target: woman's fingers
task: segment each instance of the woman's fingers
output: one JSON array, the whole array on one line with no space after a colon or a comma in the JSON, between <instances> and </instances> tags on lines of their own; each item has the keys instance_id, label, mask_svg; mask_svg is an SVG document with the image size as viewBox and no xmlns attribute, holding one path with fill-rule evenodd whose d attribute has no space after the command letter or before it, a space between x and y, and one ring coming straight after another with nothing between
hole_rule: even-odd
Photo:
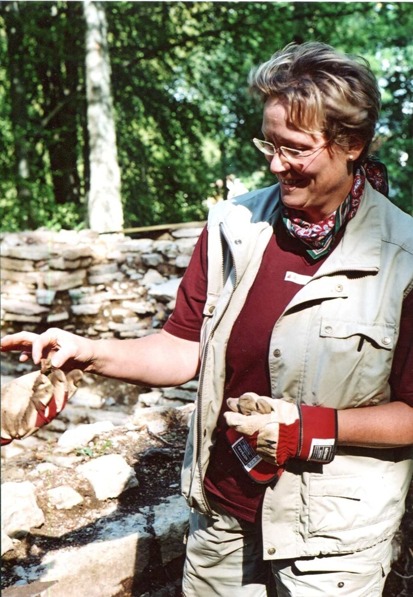
<instances>
[{"instance_id":1,"label":"woman's fingers","mask_svg":"<svg viewBox=\"0 0 413 597\"><path fill-rule=\"evenodd\" d=\"M37 334L29 332L21 332L14 334L4 336L1 340L1 352L17 351L21 351L19 359L22 363L32 359L35 364L39 364L41 360L49 358L53 367L59 368L65 364L68 359L75 359L78 355L78 344L76 341L76 336L58 328L51 328L41 334Z\"/></svg>"}]
</instances>

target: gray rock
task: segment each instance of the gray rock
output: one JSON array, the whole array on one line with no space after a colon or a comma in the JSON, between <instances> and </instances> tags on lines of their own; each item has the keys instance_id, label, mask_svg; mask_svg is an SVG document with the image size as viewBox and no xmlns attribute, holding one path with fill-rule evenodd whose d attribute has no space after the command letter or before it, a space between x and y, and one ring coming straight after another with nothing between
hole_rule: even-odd
<instances>
[{"instance_id":1,"label":"gray rock","mask_svg":"<svg viewBox=\"0 0 413 597\"><path fill-rule=\"evenodd\" d=\"M36 298L39 305L45 305L49 306L52 305L56 294L56 291L48 289L37 289L36 292Z\"/></svg>"},{"instance_id":2,"label":"gray rock","mask_svg":"<svg viewBox=\"0 0 413 597\"><path fill-rule=\"evenodd\" d=\"M10 258L3 256L0 258L1 268L5 270L11 270L23 272L28 272L32 271L34 267L34 263L32 260L18 259Z\"/></svg>"},{"instance_id":3,"label":"gray rock","mask_svg":"<svg viewBox=\"0 0 413 597\"><path fill-rule=\"evenodd\" d=\"M110 521L101 525L101 529L95 541L74 548L60 549L45 554L38 566L19 567L18 574L28 582L33 580L50 581L58 581L53 587L52 593L53 597L79 597L85 595L89 597L110 597L122 594L126 582L132 580L137 575L141 574L149 564L151 536L145 529L146 521L144 515L135 514L120 520Z\"/></svg>"},{"instance_id":4,"label":"gray rock","mask_svg":"<svg viewBox=\"0 0 413 597\"><path fill-rule=\"evenodd\" d=\"M156 538L160 541L162 564L165 565L174 559L184 554L184 539L188 528L189 514L189 508L185 500L182 496L172 496L166 500L163 504L153 507L154 515L154 522L153 526Z\"/></svg>"},{"instance_id":5,"label":"gray rock","mask_svg":"<svg viewBox=\"0 0 413 597\"><path fill-rule=\"evenodd\" d=\"M188 255L192 254L197 239L191 238L183 238L177 241L178 248L180 253Z\"/></svg>"},{"instance_id":6,"label":"gray rock","mask_svg":"<svg viewBox=\"0 0 413 597\"><path fill-rule=\"evenodd\" d=\"M92 257L91 247L84 245L79 245L74 247L66 248L62 251L62 257L67 261L76 261L80 259L88 258Z\"/></svg>"},{"instance_id":7,"label":"gray rock","mask_svg":"<svg viewBox=\"0 0 413 597\"><path fill-rule=\"evenodd\" d=\"M171 233L174 238L193 238L197 239L201 233L203 228L202 222L199 227L195 227L191 228L183 227L172 231Z\"/></svg>"},{"instance_id":8,"label":"gray rock","mask_svg":"<svg viewBox=\"0 0 413 597\"><path fill-rule=\"evenodd\" d=\"M96 276L109 274L113 274L118 272L118 267L116 263L104 263L102 264L94 265L89 268L89 274L92 276Z\"/></svg>"},{"instance_id":9,"label":"gray rock","mask_svg":"<svg viewBox=\"0 0 413 597\"><path fill-rule=\"evenodd\" d=\"M142 285L149 288L150 287L156 284L160 284L164 282L165 282L165 278L157 270L153 269L148 269L141 281Z\"/></svg>"},{"instance_id":10,"label":"gray rock","mask_svg":"<svg viewBox=\"0 0 413 597\"><path fill-rule=\"evenodd\" d=\"M74 396L71 398L70 403L73 406L82 406L96 409L101 408L104 403L104 398L95 392L86 387L79 387L76 392Z\"/></svg>"},{"instance_id":11,"label":"gray rock","mask_svg":"<svg viewBox=\"0 0 413 597\"><path fill-rule=\"evenodd\" d=\"M1 528L1 556L2 556L9 551L13 550L14 548L14 544L11 538L8 536L3 528Z\"/></svg>"},{"instance_id":12,"label":"gray rock","mask_svg":"<svg viewBox=\"0 0 413 597\"><path fill-rule=\"evenodd\" d=\"M175 299L177 294L178 288L181 282L182 278L175 278L161 284L156 284L152 285L148 291L148 294L158 300L165 302Z\"/></svg>"},{"instance_id":13,"label":"gray rock","mask_svg":"<svg viewBox=\"0 0 413 597\"><path fill-rule=\"evenodd\" d=\"M115 454L112 454L99 457L77 467L77 472L87 478L91 484L98 500L105 500L111 498L115 498L128 489L137 486L138 484L133 468L128 465L122 456Z\"/></svg>"},{"instance_id":14,"label":"gray rock","mask_svg":"<svg viewBox=\"0 0 413 597\"><path fill-rule=\"evenodd\" d=\"M33 527L38 527L42 526L45 520L42 510L38 507L35 494L35 486L28 480L23 482L7 482L2 484L1 489L1 510L2 528L9 537L19 537L24 536Z\"/></svg>"},{"instance_id":15,"label":"gray rock","mask_svg":"<svg viewBox=\"0 0 413 597\"><path fill-rule=\"evenodd\" d=\"M89 280L89 284L94 285L99 285L103 284L104 285L113 283L114 280L119 281L123 279L123 274L119 270L115 273L103 274L93 275L89 275L88 280Z\"/></svg>"},{"instance_id":16,"label":"gray rock","mask_svg":"<svg viewBox=\"0 0 413 597\"><path fill-rule=\"evenodd\" d=\"M48 308L40 306L35 302L31 302L18 300L2 299L2 308L11 313L26 315L37 315L49 312Z\"/></svg>"},{"instance_id":17,"label":"gray rock","mask_svg":"<svg viewBox=\"0 0 413 597\"><path fill-rule=\"evenodd\" d=\"M182 269L187 268L191 259L191 255L179 255L176 259L175 263L177 267Z\"/></svg>"},{"instance_id":18,"label":"gray rock","mask_svg":"<svg viewBox=\"0 0 413 597\"><path fill-rule=\"evenodd\" d=\"M148 267L157 268L162 262L163 264L164 260L161 254L157 253L152 253L148 254L144 254L141 259L143 264Z\"/></svg>"},{"instance_id":19,"label":"gray rock","mask_svg":"<svg viewBox=\"0 0 413 597\"><path fill-rule=\"evenodd\" d=\"M63 417L69 421L70 425L78 427L85 424L84 421L88 419L90 425L94 425L98 424L106 426L108 424L113 426L119 426L127 424L129 418L128 414L118 409L102 408L98 409L87 406L73 405L70 403L64 408ZM101 433L101 431L95 432L91 438L86 430L82 429L81 432L80 443L76 444L77 439L75 433L71 438L67 437L62 441L71 443L67 446L58 447L64 451L70 451L80 446L85 445L95 437ZM109 428L103 427L103 431L109 431ZM72 428L67 431L71 432L75 429Z\"/></svg>"},{"instance_id":20,"label":"gray rock","mask_svg":"<svg viewBox=\"0 0 413 597\"><path fill-rule=\"evenodd\" d=\"M66 486L60 486L50 489L47 493L49 502L58 510L68 510L82 503L84 498L76 491L72 487L64 485Z\"/></svg>"},{"instance_id":21,"label":"gray rock","mask_svg":"<svg viewBox=\"0 0 413 597\"><path fill-rule=\"evenodd\" d=\"M125 301L124 304L125 308L129 309L135 313L142 315L155 313L156 311L155 305L151 302L141 300L143 301Z\"/></svg>"},{"instance_id":22,"label":"gray rock","mask_svg":"<svg viewBox=\"0 0 413 597\"><path fill-rule=\"evenodd\" d=\"M58 441L58 448L62 451L69 452L79 447L86 445L98 435L104 432L112 430L115 426L109 421L97 422L99 423L78 425L74 429L69 429L62 434Z\"/></svg>"},{"instance_id":23,"label":"gray rock","mask_svg":"<svg viewBox=\"0 0 413 597\"><path fill-rule=\"evenodd\" d=\"M166 240L162 240L155 243L156 250L164 255L169 259L172 259L176 257L178 253L178 247L176 242Z\"/></svg>"},{"instance_id":24,"label":"gray rock","mask_svg":"<svg viewBox=\"0 0 413 597\"><path fill-rule=\"evenodd\" d=\"M96 315L99 313L101 306L98 302L93 304L82 304L72 305L71 307L71 311L73 314L78 316L87 315L91 316Z\"/></svg>"},{"instance_id":25,"label":"gray rock","mask_svg":"<svg viewBox=\"0 0 413 597\"><path fill-rule=\"evenodd\" d=\"M119 244L120 249L124 252L131 252L144 253L149 252L152 250L154 242L152 239L147 239L144 238L140 239L129 239Z\"/></svg>"},{"instance_id":26,"label":"gray rock","mask_svg":"<svg viewBox=\"0 0 413 597\"><path fill-rule=\"evenodd\" d=\"M56 313L49 313L47 316L47 323L50 324L54 324L60 322L65 321L69 319L69 315L68 311L64 310Z\"/></svg>"},{"instance_id":27,"label":"gray rock","mask_svg":"<svg viewBox=\"0 0 413 597\"><path fill-rule=\"evenodd\" d=\"M44 582L39 582L35 581L35 582L18 585L13 586L5 589L2 593L2 597L48 597L50 593L49 589L56 584L56 581Z\"/></svg>"},{"instance_id":28,"label":"gray rock","mask_svg":"<svg viewBox=\"0 0 413 597\"><path fill-rule=\"evenodd\" d=\"M86 280L86 270L81 269L72 272L54 271L49 271L42 277L43 283L47 288L58 291L62 291L71 289L75 287L83 285Z\"/></svg>"},{"instance_id":29,"label":"gray rock","mask_svg":"<svg viewBox=\"0 0 413 597\"><path fill-rule=\"evenodd\" d=\"M163 394L166 398L174 400L179 400L183 402L194 402L196 398L196 394L192 391L178 388L171 388L164 391Z\"/></svg>"},{"instance_id":30,"label":"gray rock","mask_svg":"<svg viewBox=\"0 0 413 597\"><path fill-rule=\"evenodd\" d=\"M2 248L2 256L10 258L24 260L29 259L33 261L47 260L50 256L50 248L47 246L33 245L32 243L28 248L25 244L18 246L10 246Z\"/></svg>"},{"instance_id":31,"label":"gray rock","mask_svg":"<svg viewBox=\"0 0 413 597\"><path fill-rule=\"evenodd\" d=\"M146 393L141 394L138 399L138 403L146 407L150 407L159 404L163 395L162 391L158 390L153 390L153 391Z\"/></svg>"}]
</instances>

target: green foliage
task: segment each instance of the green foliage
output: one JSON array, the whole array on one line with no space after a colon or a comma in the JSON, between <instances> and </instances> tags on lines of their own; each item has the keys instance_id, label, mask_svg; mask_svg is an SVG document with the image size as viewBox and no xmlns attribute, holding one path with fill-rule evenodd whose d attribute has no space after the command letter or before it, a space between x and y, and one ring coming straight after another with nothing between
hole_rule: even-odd
<instances>
[{"instance_id":1,"label":"green foliage","mask_svg":"<svg viewBox=\"0 0 413 597\"><path fill-rule=\"evenodd\" d=\"M216 182L233 173L250 188L274 182L265 164L250 142L260 131L262 109L247 95L248 70L291 41L320 40L351 53L364 55L371 63L383 90L383 111L375 148L389 168L393 201L406 211L412 211L412 170L413 42L413 8L410 3L332 2L105 2L112 73L112 83L126 227L203 219L206 214L205 199L220 192ZM0 157L0 204L3 214L2 229L13 230L42 226L71 228L84 226L89 172L84 73L84 25L80 3L60 2L2 2L0 9L0 140L4 149ZM6 33L11 4L20 6L18 25L22 32L21 62L10 56ZM25 100L18 126L11 99L10 66L18 67ZM29 172L23 180L16 169L16 139L21 141L20 152L27 151Z\"/></svg>"},{"instance_id":2,"label":"green foliage","mask_svg":"<svg viewBox=\"0 0 413 597\"><path fill-rule=\"evenodd\" d=\"M98 440L89 442L88 446L78 447L75 452L77 456L85 456L89 458L96 458L104 455L111 451L113 447L112 441L108 439L103 440Z\"/></svg>"}]
</instances>

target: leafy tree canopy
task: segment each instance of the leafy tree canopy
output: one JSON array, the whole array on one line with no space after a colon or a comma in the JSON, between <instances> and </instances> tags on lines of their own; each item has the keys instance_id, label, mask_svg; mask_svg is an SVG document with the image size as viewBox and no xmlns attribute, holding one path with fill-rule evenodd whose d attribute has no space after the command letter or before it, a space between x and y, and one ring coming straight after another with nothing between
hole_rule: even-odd
<instances>
[{"instance_id":1,"label":"leafy tree canopy","mask_svg":"<svg viewBox=\"0 0 413 597\"><path fill-rule=\"evenodd\" d=\"M216 182L233 174L250 188L274 182L250 141L261 129L261 108L248 96L246 80L251 67L269 58L273 52L292 41L320 40L369 60L379 80L383 96L383 109L375 145L376 153L389 167L392 200L406 211L412 211L413 81L413 9L411 3L331 2L105 2L112 73L112 89L115 112L125 223L127 227L203 219L206 214L206 198L223 192ZM86 124L84 24L80 2L1 2L0 13L0 141L5 148L0 157L0 202L3 212L3 229L11 230L44 226L71 228L84 226L89 170Z\"/></svg>"}]
</instances>

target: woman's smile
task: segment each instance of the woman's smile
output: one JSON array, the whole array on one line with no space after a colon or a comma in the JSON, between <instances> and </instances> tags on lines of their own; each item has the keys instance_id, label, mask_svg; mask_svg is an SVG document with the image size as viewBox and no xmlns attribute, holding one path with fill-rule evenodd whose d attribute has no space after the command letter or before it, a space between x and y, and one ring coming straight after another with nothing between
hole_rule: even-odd
<instances>
[{"instance_id":1,"label":"woman's smile","mask_svg":"<svg viewBox=\"0 0 413 597\"><path fill-rule=\"evenodd\" d=\"M308 157L287 158L278 150L273 156L266 155L269 164L270 170L278 179L281 189L281 198L286 207L303 211L305 219L316 222L332 214L344 200L350 191L353 180L353 165L349 155L350 151L336 145L330 147L324 134L319 131L311 134L298 129L288 121L287 112L281 101L276 98L272 98L267 101L264 109L263 126L263 133L267 141L273 143L275 147L283 146L301 151L310 151L314 152ZM353 149L352 154L358 154Z\"/></svg>"}]
</instances>

